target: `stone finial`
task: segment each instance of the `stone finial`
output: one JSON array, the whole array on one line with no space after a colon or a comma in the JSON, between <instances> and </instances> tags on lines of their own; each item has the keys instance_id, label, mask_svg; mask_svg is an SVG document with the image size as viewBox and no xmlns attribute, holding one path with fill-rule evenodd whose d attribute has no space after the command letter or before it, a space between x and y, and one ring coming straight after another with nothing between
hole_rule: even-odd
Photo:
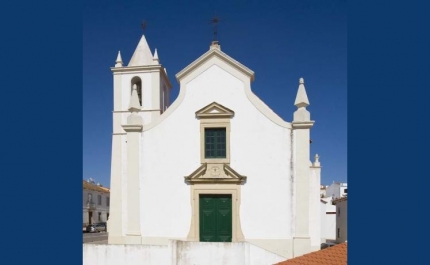
<instances>
[{"instance_id":1,"label":"stone finial","mask_svg":"<svg viewBox=\"0 0 430 265\"><path fill-rule=\"evenodd\" d=\"M298 108L302 107L306 107L310 105L309 102L305 88L304 84L304 80L305 79L301 78L299 80L299 85L298 90L295 101L294 105L298 107Z\"/></svg>"},{"instance_id":2,"label":"stone finial","mask_svg":"<svg viewBox=\"0 0 430 265\"><path fill-rule=\"evenodd\" d=\"M154 56L153 57L153 61L159 63L159 59L157 49L155 49Z\"/></svg>"},{"instance_id":3,"label":"stone finial","mask_svg":"<svg viewBox=\"0 0 430 265\"><path fill-rule=\"evenodd\" d=\"M116 61L115 67L121 67L123 66L123 62L122 60L120 51L118 51L118 53Z\"/></svg>"},{"instance_id":4,"label":"stone finial","mask_svg":"<svg viewBox=\"0 0 430 265\"><path fill-rule=\"evenodd\" d=\"M305 108L310 105L309 102L305 88L304 82L304 78L300 78L299 81L299 85L294 105L298 108L294 113L294 120L295 122L299 122L310 121L310 112Z\"/></svg>"},{"instance_id":5,"label":"stone finial","mask_svg":"<svg viewBox=\"0 0 430 265\"><path fill-rule=\"evenodd\" d=\"M130 100L129 109L132 112L138 112L141 108L139 101L137 90L137 86L135 83L132 88L132 92Z\"/></svg>"},{"instance_id":6,"label":"stone finial","mask_svg":"<svg viewBox=\"0 0 430 265\"><path fill-rule=\"evenodd\" d=\"M315 159L314 166L316 167L320 167L320 163L319 158L320 158L318 154L315 155Z\"/></svg>"},{"instance_id":7,"label":"stone finial","mask_svg":"<svg viewBox=\"0 0 430 265\"><path fill-rule=\"evenodd\" d=\"M137 90L137 86L135 83L132 88L132 92L130 100L129 110L131 113L127 118L127 126L141 126L143 123L142 117L138 114L141 108L139 101ZM126 129L124 126L122 127Z\"/></svg>"}]
</instances>

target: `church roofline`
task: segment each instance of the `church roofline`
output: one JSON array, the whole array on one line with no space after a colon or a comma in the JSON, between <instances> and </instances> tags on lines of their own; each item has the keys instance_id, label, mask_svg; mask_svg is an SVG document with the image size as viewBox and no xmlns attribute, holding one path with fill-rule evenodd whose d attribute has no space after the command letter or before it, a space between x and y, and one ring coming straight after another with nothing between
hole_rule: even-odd
<instances>
[{"instance_id":1,"label":"church roofline","mask_svg":"<svg viewBox=\"0 0 430 265\"><path fill-rule=\"evenodd\" d=\"M178 82L187 75L210 58L213 56L217 56L225 61L235 68L242 72L250 77L251 81L254 81L255 77L255 76L254 72L245 66L218 49L211 49L197 59L187 66L177 74L176 73L176 78Z\"/></svg>"},{"instance_id":2,"label":"church roofline","mask_svg":"<svg viewBox=\"0 0 430 265\"><path fill-rule=\"evenodd\" d=\"M211 47L211 49L187 66L176 75L176 78L179 83L186 78L191 77L195 74L198 75L201 67L207 67L206 63L210 62L211 58L217 58L227 65L237 70L230 73L245 83L245 93L248 99L261 113L274 123L284 128L292 129L292 123L284 120L277 114L264 102L255 94L252 92L249 81L254 81L254 72L251 70L222 52L216 47ZM178 96L161 116L157 119L143 127L143 131L147 131L157 126L170 116L182 103L185 97L187 85L185 84L181 84ZM299 122L294 125L297 127L302 127L305 125ZM121 71L122 68L112 68L112 71ZM313 121L310 121L310 128L313 124ZM147 66L148 69L155 66ZM122 67L128 69L131 67Z\"/></svg>"}]
</instances>

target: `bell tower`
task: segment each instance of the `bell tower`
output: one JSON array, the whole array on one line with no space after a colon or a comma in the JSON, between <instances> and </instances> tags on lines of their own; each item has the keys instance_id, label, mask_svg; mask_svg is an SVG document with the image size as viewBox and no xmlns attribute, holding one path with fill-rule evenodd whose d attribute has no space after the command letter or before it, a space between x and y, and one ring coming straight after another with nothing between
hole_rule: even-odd
<instances>
[{"instance_id":1,"label":"bell tower","mask_svg":"<svg viewBox=\"0 0 430 265\"><path fill-rule=\"evenodd\" d=\"M161 65L156 48L153 55L143 34L127 66L124 65L120 51L118 53L115 66L110 68L113 74L113 125L111 171L111 184L110 217L108 221L109 244L116 244L135 243L139 242L138 236L140 231L138 210L133 211L130 203L135 201L135 196L127 190L134 185L137 190L140 177L139 168L139 147L145 126L157 120L169 106L170 91L172 86L167 76L166 69ZM139 121L139 126L130 123L130 116ZM137 133L133 126L141 128Z\"/></svg>"},{"instance_id":2,"label":"bell tower","mask_svg":"<svg viewBox=\"0 0 430 265\"><path fill-rule=\"evenodd\" d=\"M169 100L170 92L172 86L167 76L166 69L161 66L157 50L152 54L146 39L143 34L127 66L124 65L119 51L115 66L111 68L114 76L114 113L127 112L128 105L131 96L133 85L137 85L137 93L139 98L140 108L139 114L141 115L144 121L144 125L148 124L155 120L167 109L170 104Z\"/></svg>"}]
</instances>

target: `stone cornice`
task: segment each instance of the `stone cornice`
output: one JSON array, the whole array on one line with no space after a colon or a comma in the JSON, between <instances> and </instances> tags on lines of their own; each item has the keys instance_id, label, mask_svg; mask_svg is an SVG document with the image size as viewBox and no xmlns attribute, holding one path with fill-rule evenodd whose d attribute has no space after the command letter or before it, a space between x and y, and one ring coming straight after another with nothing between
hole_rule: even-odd
<instances>
[{"instance_id":1,"label":"stone cornice","mask_svg":"<svg viewBox=\"0 0 430 265\"><path fill-rule=\"evenodd\" d=\"M116 67L111 67L111 71L115 73L118 72L148 72L151 70L159 70L163 69L161 64L159 64L157 65L136 66L132 66Z\"/></svg>"},{"instance_id":2,"label":"stone cornice","mask_svg":"<svg viewBox=\"0 0 430 265\"><path fill-rule=\"evenodd\" d=\"M143 127L142 125L122 125L123 129L127 132L141 132Z\"/></svg>"},{"instance_id":3,"label":"stone cornice","mask_svg":"<svg viewBox=\"0 0 430 265\"><path fill-rule=\"evenodd\" d=\"M172 85L164 69L161 64L157 64L159 65L136 66L115 67L111 67L111 70L115 76L115 74L130 73L136 73L155 72L160 72L163 77L167 83L170 90L172 87Z\"/></svg>"},{"instance_id":4,"label":"stone cornice","mask_svg":"<svg viewBox=\"0 0 430 265\"><path fill-rule=\"evenodd\" d=\"M184 177L186 183L191 184L206 184L204 183L211 184L215 183L222 184L220 183L230 184L228 183L242 184L246 182L247 177L239 174L234 170L227 164L212 164L204 163L192 173L188 176ZM219 168L221 165L221 169Z\"/></svg>"},{"instance_id":5,"label":"stone cornice","mask_svg":"<svg viewBox=\"0 0 430 265\"><path fill-rule=\"evenodd\" d=\"M314 125L315 121L293 121L291 124L293 129L308 129L312 127Z\"/></svg>"}]
</instances>

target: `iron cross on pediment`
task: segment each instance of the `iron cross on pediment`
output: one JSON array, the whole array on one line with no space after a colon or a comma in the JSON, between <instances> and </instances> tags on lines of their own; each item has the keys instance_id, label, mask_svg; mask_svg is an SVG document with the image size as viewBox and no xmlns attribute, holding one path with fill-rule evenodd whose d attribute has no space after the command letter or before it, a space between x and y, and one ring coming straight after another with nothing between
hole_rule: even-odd
<instances>
[{"instance_id":1,"label":"iron cross on pediment","mask_svg":"<svg viewBox=\"0 0 430 265\"><path fill-rule=\"evenodd\" d=\"M217 39L217 27L219 22L221 21L217 15L216 15L211 19L210 24L212 24L214 28L213 29L214 39L212 40L216 41Z\"/></svg>"}]
</instances>

